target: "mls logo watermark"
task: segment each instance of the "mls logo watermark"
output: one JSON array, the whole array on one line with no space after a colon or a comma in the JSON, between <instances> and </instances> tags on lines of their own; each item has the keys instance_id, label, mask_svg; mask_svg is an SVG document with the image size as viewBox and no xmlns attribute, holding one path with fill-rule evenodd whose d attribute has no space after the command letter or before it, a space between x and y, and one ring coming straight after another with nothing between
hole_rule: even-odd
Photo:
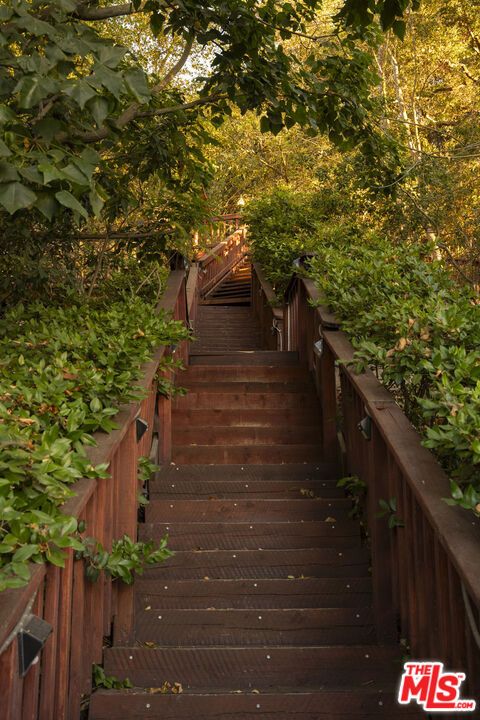
<instances>
[{"instance_id":1,"label":"mls logo watermark","mask_svg":"<svg viewBox=\"0 0 480 720\"><path fill-rule=\"evenodd\" d=\"M398 694L398 702L403 705L407 705L413 701L422 706L426 712L471 712L475 710L476 704L475 700L461 698L460 686L466 677L464 673L444 671L444 665L440 662L409 661L404 664L404 672L401 679Z\"/></svg>"}]
</instances>

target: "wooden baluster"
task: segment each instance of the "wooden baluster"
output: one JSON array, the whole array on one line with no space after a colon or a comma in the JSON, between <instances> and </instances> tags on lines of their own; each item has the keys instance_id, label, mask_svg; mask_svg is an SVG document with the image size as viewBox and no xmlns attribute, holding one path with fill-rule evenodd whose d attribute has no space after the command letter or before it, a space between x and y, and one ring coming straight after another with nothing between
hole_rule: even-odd
<instances>
[{"instance_id":1,"label":"wooden baluster","mask_svg":"<svg viewBox=\"0 0 480 720\"><path fill-rule=\"evenodd\" d=\"M56 675L55 690L55 709L53 717L57 720L69 720L68 693L69 682L72 616L73 563L74 565L73 552L69 550L65 562L65 567L61 570L60 591L58 614L57 637Z\"/></svg>"},{"instance_id":2,"label":"wooden baluster","mask_svg":"<svg viewBox=\"0 0 480 720\"><path fill-rule=\"evenodd\" d=\"M18 656L18 645L16 639L14 639L0 657L0 687L1 717L7 720L18 720L22 715L22 700L23 680L20 678L18 670L19 661Z\"/></svg>"},{"instance_id":3,"label":"wooden baluster","mask_svg":"<svg viewBox=\"0 0 480 720\"><path fill-rule=\"evenodd\" d=\"M132 422L126 435L117 453L118 458L119 498L117 509L118 515L117 520L118 540L125 534L134 539L137 535L137 493L138 489L137 470L137 447L135 422ZM134 592L133 585L127 585L117 579L117 599L116 614L114 622L114 644L119 645L127 645L133 641L134 629Z\"/></svg>"},{"instance_id":4,"label":"wooden baluster","mask_svg":"<svg viewBox=\"0 0 480 720\"><path fill-rule=\"evenodd\" d=\"M315 369L317 387L319 391L321 410L322 441L324 458L328 462L337 462L338 458L337 427L336 428L337 408L336 379L334 358L324 338L322 353L320 357L317 357Z\"/></svg>"},{"instance_id":5,"label":"wooden baluster","mask_svg":"<svg viewBox=\"0 0 480 720\"><path fill-rule=\"evenodd\" d=\"M42 655L40 655L37 662L30 668L23 682L23 695L21 720L37 720L38 716L40 676L41 668ZM37 593L32 609L32 613L39 617L43 617L44 601L44 583L43 581Z\"/></svg>"},{"instance_id":6,"label":"wooden baluster","mask_svg":"<svg viewBox=\"0 0 480 720\"><path fill-rule=\"evenodd\" d=\"M391 561L392 557L391 544L391 536L392 530L389 529L387 519L378 517L380 499L388 499L388 478L386 470L386 447L380 434L372 421L371 430L371 439L366 441L368 470L366 474L367 482L367 499L368 529L371 543L373 602L375 623L377 638L380 642L387 642L396 639L396 633L395 614L393 600L392 575Z\"/></svg>"},{"instance_id":7,"label":"wooden baluster","mask_svg":"<svg viewBox=\"0 0 480 720\"><path fill-rule=\"evenodd\" d=\"M52 565L47 568L45 580L44 607L44 619L53 627L53 631L48 640L42 653L39 713L40 720L50 720L55 717L55 689L57 646L59 639L58 633L59 605L61 588L60 581L61 569Z\"/></svg>"}]
</instances>

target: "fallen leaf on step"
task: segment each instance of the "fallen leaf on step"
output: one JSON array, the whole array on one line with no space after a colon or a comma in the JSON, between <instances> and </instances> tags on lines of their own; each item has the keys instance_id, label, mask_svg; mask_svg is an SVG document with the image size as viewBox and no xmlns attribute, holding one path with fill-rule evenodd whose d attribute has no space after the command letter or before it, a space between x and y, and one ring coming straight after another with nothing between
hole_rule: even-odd
<instances>
[{"instance_id":1,"label":"fallen leaf on step","mask_svg":"<svg viewBox=\"0 0 480 720\"><path fill-rule=\"evenodd\" d=\"M145 647L152 648L156 648L157 646L158 645L154 642L150 641L145 641L144 644Z\"/></svg>"},{"instance_id":2,"label":"fallen leaf on step","mask_svg":"<svg viewBox=\"0 0 480 720\"><path fill-rule=\"evenodd\" d=\"M325 520L325 522L327 522L331 523L336 522L336 519L334 517L328 516Z\"/></svg>"},{"instance_id":3,"label":"fallen leaf on step","mask_svg":"<svg viewBox=\"0 0 480 720\"><path fill-rule=\"evenodd\" d=\"M172 687L171 690L173 694L179 694L183 693L183 688L180 682L175 682Z\"/></svg>"},{"instance_id":4,"label":"fallen leaf on step","mask_svg":"<svg viewBox=\"0 0 480 720\"><path fill-rule=\"evenodd\" d=\"M258 689L254 689L250 692L252 692L252 694L260 694L260 691Z\"/></svg>"},{"instance_id":5,"label":"fallen leaf on step","mask_svg":"<svg viewBox=\"0 0 480 720\"><path fill-rule=\"evenodd\" d=\"M204 576L203 580L204 579L205 580L209 580L210 579L209 576Z\"/></svg>"},{"instance_id":6,"label":"fallen leaf on step","mask_svg":"<svg viewBox=\"0 0 480 720\"><path fill-rule=\"evenodd\" d=\"M147 606L143 609L145 609L145 611L147 611L151 610L151 606Z\"/></svg>"},{"instance_id":7,"label":"fallen leaf on step","mask_svg":"<svg viewBox=\"0 0 480 720\"><path fill-rule=\"evenodd\" d=\"M295 579L295 576L293 575L289 575L288 574L287 579Z\"/></svg>"},{"instance_id":8,"label":"fallen leaf on step","mask_svg":"<svg viewBox=\"0 0 480 720\"><path fill-rule=\"evenodd\" d=\"M300 488L300 493L304 496L308 497L313 498L315 494L313 490L308 489L304 488Z\"/></svg>"}]
</instances>

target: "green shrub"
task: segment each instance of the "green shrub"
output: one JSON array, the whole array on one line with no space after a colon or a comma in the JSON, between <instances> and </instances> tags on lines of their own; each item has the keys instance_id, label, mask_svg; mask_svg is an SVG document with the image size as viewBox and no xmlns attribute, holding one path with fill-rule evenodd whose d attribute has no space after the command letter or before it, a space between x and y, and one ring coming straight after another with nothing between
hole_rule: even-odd
<instances>
[{"instance_id":1,"label":"green shrub","mask_svg":"<svg viewBox=\"0 0 480 720\"><path fill-rule=\"evenodd\" d=\"M179 341L188 335L182 323L172 321L164 314L155 315L151 304L136 296L106 305L88 304L73 300L63 308L35 303L13 307L0 322L0 589L22 585L29 580L28 563L47 561L63 566L65 548L85 549L78 536L77 520L61 513L61 506L72 495L71 484L82 477L107 478L106 466L91 467L85 452L85 446L94 444L92 433L99 430L108 432L116 426L114 418L120 404L140 398L142 394L137 385L142 364L150 359L155 346Z\"/></svg>"},{"instance_id":2,"label":"green shrub","mask_svg":"<svg viewBox=\"0 0 480 720\"><path fill-rule=\"evenodd\" d=\"M310 218L303 221L305 226L315 227L307 246L316 253L309 271L356 347L356 362L358 370L369 366L392 393L423 437L424 445L434 451L451 478L452 502L480 514L480 334L479 298L469 287L456 284L442 263L432 259L435 250L429 243L394 244L362 228L354 228L334 215L328 231L328 220L315 214L314 204L310 202ZM280 269L285 273L276 285L283 288L291 274L291 256L297 253L298 235L293 235L290 245L285 229L296 230L289 220L276 235L273 229L266 235L257 231L258 216L250 227L251 241L255 252L270 279ZM302 201L289 198L292 205ZM268 199L261 202L268 207Z\"/></svg>"}]
</instances>

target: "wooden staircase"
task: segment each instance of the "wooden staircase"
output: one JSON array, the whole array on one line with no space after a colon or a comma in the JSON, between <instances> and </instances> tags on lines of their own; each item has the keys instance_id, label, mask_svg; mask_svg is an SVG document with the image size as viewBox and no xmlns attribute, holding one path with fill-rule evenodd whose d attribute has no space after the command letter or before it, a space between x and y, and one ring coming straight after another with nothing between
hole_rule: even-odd
<instances>
[{"instance_id":1,"label":"wooden staircase","mask_svg":"<svg viewBox=\"0 0 480 720\"><path fill-rule=\"evenodd\" d=\"M252 278L251 263L247 257L244 257L233 269L226 277L222 278L218 284L213 288L203 300L204 304L215 305L222 305L226 304L233 305L249 305L251 298L251 284Z\"/></svg>"},{"instance_id":2,"label":"wooden staircase","mask_svg":"<svg viewBox=\"0 0 480 720\"><path fill-rule=\"evenodd\" d=\"M238 350L223 353L218 350L199 351L179 380L189 393L175 400L173 415L173 463L159 471L151 485L151 500L139 532L141 539L160 539L166 532L175 555L168 562L148 570L136 583L136 634L133 646L106 648L103 661L107 675L130 679L135 689L116 691L100 690L91 697L90 720L148 718L202 720L361 720L418 716L416 708L399 708L394 697L401 670L400 648L377 643L372 608L368 550L362 543L359 525L350 518L351 503L336 485L336 468L323 461L320 443L320 410L311 378L294 353Z\"/></svg>"}]
</instances>

